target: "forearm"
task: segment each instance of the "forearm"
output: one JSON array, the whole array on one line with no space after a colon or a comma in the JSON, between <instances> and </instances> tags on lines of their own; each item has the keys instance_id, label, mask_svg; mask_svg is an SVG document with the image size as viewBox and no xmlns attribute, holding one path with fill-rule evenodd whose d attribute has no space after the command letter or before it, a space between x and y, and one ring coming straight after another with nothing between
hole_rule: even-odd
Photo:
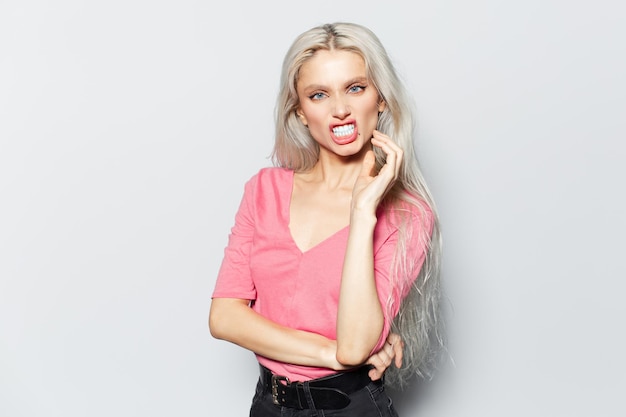
<instances>
[{"instance_id":1,"label":"forearm","mask_svg":"<svg viewBox=\"0 0 626 417\"><path fill-rule=\"evenodd\" d=\"M378 296L374 273L373 244L373 236L376 219L375 215L369 215L356 211L352 214L350 232L344 262L340 292L337 325L337 360L346 365L355 365L363 362L370 354L380 338L384 322L383 312Z\"/></svg>"},{"instance_id":2,"label":"forearm","mask_svg":"<svg viewBox=\"0 0 626 417\"><path fill-rule=\"evenodd\" d=\"M212 300L209 321L209 325L212 335L217 338L229 341L265 357L283 362L307 366L323 367L338 370L345 368L336 359L336 342L318 334L296 330L278 324L262 316L250 308L246 300L223 298L216 298Z\"/></svg>"}]
</instances>

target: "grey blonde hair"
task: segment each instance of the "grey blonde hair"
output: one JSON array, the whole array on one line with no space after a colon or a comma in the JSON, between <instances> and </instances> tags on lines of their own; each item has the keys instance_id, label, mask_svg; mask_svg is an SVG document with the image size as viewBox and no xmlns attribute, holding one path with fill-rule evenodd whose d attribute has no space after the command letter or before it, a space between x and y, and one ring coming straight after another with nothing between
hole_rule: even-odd
<instances>
[{"instance_id":1,"label":"grey blonde hair","mask_svg":"<svg viewBox=\"0 0 626 417\"><path fill-rule=\"evenodd\" d=\"M400 334L405 345L402 369L390 367L386 373L386 379L389 384L401 388L416 374L422 377L431 377L445 345L442 331L440 274L441 239L438 217L432 197L420 170L414 148L414 130L413 105L386 51L375 34L367 28L353 23L334 23L315 27L298 36L289 49L284 59L279 93L275 109L276 135L272 158L275 165L300 172L310 170L318 160L319 146L296 114L299 104L297 89L299 71L303 64L319 50L340 50L354 52L363 58L368 76L386 105L379 117L377 129L391 137L404 150L404 159L398 180L383 202L385 209L400 213L398 226L399 238L392 269L392 283L402 295L407 293L392 324L392 331ZM434 221L432 233L420 233L426 252L424 263L410 289L406 280L400 279L413 269L416 259L408 259L406 247L411 238L410 233L415 227L406 227L406 221L412 221L406 209L407 203L417 207L422 213L421 220L426 217L427 208L433 213ZM381 168L385 160L385 154L375 147L377 169ZM390 296L387 305L388 311L394 311L393 301ZM418 231L428 228L425 224Z\"/></svg>"}]
</instances>

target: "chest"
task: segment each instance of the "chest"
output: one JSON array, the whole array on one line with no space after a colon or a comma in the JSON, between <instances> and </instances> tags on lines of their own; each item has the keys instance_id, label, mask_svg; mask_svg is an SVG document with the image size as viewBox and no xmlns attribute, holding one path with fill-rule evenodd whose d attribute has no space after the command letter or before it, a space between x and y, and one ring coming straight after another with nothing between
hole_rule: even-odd
<instances>
[{"instance_id":1,"label":"chest","mask_svg":"<svg viewBox=\"0 0 626 417\"><path fill-rule=\"evenodd\" d=\"M346 191L339 191L331 193L326 193L313 189L294 187L289 207L289 230L296 245L304 252L318 245L348 226L350 222L350 213L351 193Z\"/></svg>"}]
</instances>

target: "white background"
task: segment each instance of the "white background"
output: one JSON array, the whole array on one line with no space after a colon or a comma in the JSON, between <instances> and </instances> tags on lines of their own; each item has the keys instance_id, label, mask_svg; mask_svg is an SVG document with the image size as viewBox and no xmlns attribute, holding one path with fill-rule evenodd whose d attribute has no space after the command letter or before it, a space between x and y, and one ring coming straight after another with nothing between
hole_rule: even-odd
<instances>
[{"instance_id":1,"label":"white background","mask_svg":"<svg viewBox=\"0 0 626 417\"><path fill-rule=\"evenodd\" d=\"M244 182L261 167L268 166L273 136L273 109L282 57L296 35L316 24L344 20L366 24L380 36L414 96L419 113L417 151L439 207L445 240L444 277L448 302L450 349L456 366L446 367L435 381L392 394L403 416L625 416L626 365L624 278L626 94L625 7L618 1L497 0L396 2L392 1L241 2L114 0L105 2L0 0L0 417L169 416L246 416L258 369L250 352L210 337L206 323L212 288Z\"/></svg>"}]
</instances>

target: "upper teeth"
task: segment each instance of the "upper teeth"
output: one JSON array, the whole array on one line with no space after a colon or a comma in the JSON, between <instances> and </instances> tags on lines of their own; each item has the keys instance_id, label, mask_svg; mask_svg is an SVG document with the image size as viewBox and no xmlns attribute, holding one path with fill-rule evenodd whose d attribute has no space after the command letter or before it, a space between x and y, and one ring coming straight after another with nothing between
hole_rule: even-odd
<instances>
[{"instance_id":1,"label":"upper teeth","mask_svg":"<svg viewBox=\"0 0 626 417\"><path fill-rule=\"evenodd\" d=\"M333 132L335 136L346 136L352 134L354 131L355 126L352 124L348 124L350 125L346 125L335 127L333 128Z\"/></svg>"}]
</instances>

